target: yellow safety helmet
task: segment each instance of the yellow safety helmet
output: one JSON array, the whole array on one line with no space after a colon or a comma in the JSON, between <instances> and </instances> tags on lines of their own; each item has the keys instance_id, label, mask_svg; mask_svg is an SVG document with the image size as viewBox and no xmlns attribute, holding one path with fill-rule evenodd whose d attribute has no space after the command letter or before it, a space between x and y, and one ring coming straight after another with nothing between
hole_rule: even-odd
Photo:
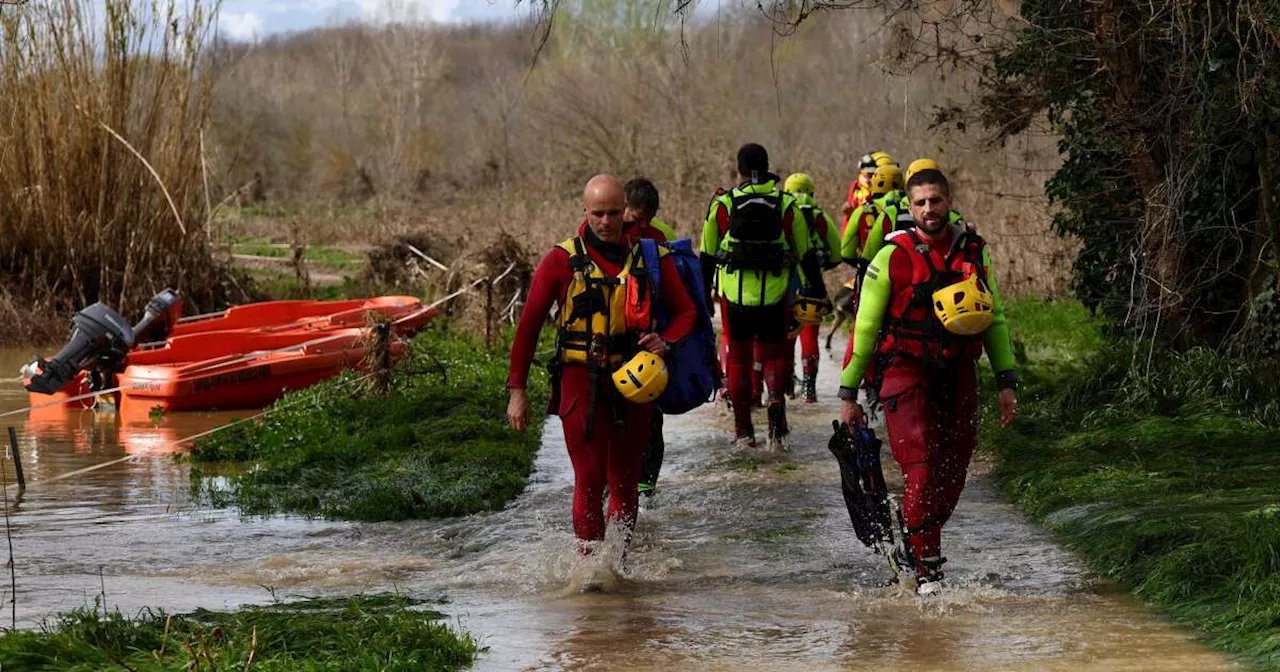
<instances>
[{"instance_id":1,"label":"yellow safety helmet","mask_svg":"<svg viewBox=\"0 0 1280 672\"><path fill-rule=\"evenodd\" d=\"M793 308L796 321L803 325L812 325L821 323L825 315L829 313L830 309L829 301L824 301L801 296L797 298Z\"/></svg>"},{"instance_id":2,"label":"yellow safety helmet","mask_svg":"<svg viewBox=\"0 0 1280 672\"><path fill-rule=\"evenodd\" d=\"M923 158L914 161L909 165L905 173L904 180L909 181L914 174L923 170L932 170L941 171L941 168L937 162L931 159Z\"/></svg>"},{"instance_id":3,"label":"yellow safety helmet","mask_svg":"<svg viewBox=\"0 0 1280 672\"><path fill-rule=\"evenodd\" d=\"M879 196L893 191L902 189L903 183L902 173L900 169L897 165L885 165L877 168L872 178L870 188L872 196Z\"/></svg>"},{"instance_id":4,"label":"yellow safety helmet","mask_svg":"<svg viewBox=\"0 0 1280 672\"><path fill-rule=\"evenodd\" d=\"M958 335L969 336L980 334L990 326L994 318L994 304L992 295L984 286L980 285L976 273L963 280L936 291L932 295L935 313L946 329L950 332Z\"/></svg>"},{"instance_id":5,"label":"yellow safety helmet","mask_svg":"<svg viewBox=\"0 0 1280 672\"><path fill-rule=\"evenodd\" d=\"M613 374L613 380L615 387L626 400L636 403L649 403L655 401L665 389L669 380L669 372L662 358L655 354L645 351L636 355Z\"/></svg>"},{"instance_id":6,"label":"yellow safety helmet","mask_svg":"<svg viewBox=\"0 0 1280 672\"><path fill-rule=\"evenodd\" d=\"M889 165L898 166L897 161L890 155L886 152L880 151L872 152L872 157L877 167Z\"/></svg>"},{"instance_id":7,"label":"yellow safety helmet","mask_svg":"<svg viewBox=\"0 0 1280 672\"><path fill-rule=\"evenodd\" d=\"M814 181L808 174L800 173L794 173L787 177L784 183L784 191L794 194L802 193L812 195L815 191L816 187Z\"/></svg>"}]
</instances>

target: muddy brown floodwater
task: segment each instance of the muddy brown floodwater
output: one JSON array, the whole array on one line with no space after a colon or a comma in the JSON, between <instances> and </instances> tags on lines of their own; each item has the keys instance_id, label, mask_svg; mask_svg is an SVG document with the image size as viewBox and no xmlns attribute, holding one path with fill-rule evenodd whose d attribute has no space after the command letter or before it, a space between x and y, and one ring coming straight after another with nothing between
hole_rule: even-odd
<instances>
[{"instance_id":1,"label":"muddy brown floodwater","mask_svg":"<svg viewBox=\"0 0 1280 672\"><path fill-rule=\"evenodd\" d=\"M17 575L17 611L20 627L92 601L100 595L127 614L147 605L177 611L200 607L221 608L291 596L396 590L450 599L443 609L488 648L475 667L484 670L621 669L792 670L900 669L907 670L1200 670L1245 669L1086 571L1081 562L1000 499L986 477L974 475L944 536L949 589L926 600L880 584L887 576L882 560L856 541L843 506L836 464L824 445L837 410L835 361L824 360L818 405L792 405L793 451L783 456L733 453L729 447L731 420L710 406L667 421L667 458L657 497L645 503L627 572L606 593L578 593L571 588L577 573L569 516L572 476L555 419L550 419L528 490L503 511L444 520L373 524L302 520L297 518L243 519L233 511L205 509L188 499L188 469L170 459L168 443L241 414L177 414L155 422L95 416L93 411L46 410L0 418L17 429L29 488L18 498L11 461L4 459ZM23 408L29 398L12 378L0 385L0 412ZM64 480L56 476L134 453L142 456ZM0 354L0 371L15 373L28 352ZM899 477L886 454L890 481Z\"/></svg>"}]
</instances>

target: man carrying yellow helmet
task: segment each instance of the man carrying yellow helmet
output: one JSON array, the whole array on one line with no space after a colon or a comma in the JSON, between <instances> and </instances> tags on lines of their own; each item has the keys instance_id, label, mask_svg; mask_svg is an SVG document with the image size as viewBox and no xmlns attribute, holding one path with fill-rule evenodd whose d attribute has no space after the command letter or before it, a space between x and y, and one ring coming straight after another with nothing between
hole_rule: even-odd
<instances>
[{"instance_id":1,"label":"man carrying yellow helmet","mask_svg":"<svg viewBox=\"0 0 1280 672\"><path fill-rule=\"evenodd\" d=\"M959 500L976 440L977 408L977 360L985 349L996 376L1001 425L1008 425L1016 415L1016 377L1005 315L997 292L989 250L977 234L949 221L951 188L941 171L921 168L907 183L910 210L917 227L891 233L866 271L859 302L854 355L841 378L842 420L852 425L865 425L865 416L855 397L874 359L874 372L870 385L877 388L893 453L904 475L903 511L918 590L922 594L936 591L942 578L941 531Z\"/></svg>"},{"instance_id":2,"label":"man carrying yellow helmet","mask_svg":"<svg viewBox=\"0 0 1280 672\"><path fill-rule=\"evenodd\" d=\"M651 277L632 231L625 224L624 185L613 175L597 175L585 185L583 200L584 220L573 235L550 250L536 268L512 345L510 357L508 421L514 430L524 432L532 412L525 388L538 339L553 306L557 305L557 349L549 368L553 371L551 402L545 412L560 416L566 448L574 470L573 527L582 555L594 554L605 535L606 522L620 527L627 540L637 518L638 486L655 401L669 379L662 357L671 345L687 338L699 315L669 255L658 257L658 300L672 318L664 328L658 329L653 295L644 279ZM607 511L602 509L606 485L609 490Z\"/></svg>"}]
</instances>

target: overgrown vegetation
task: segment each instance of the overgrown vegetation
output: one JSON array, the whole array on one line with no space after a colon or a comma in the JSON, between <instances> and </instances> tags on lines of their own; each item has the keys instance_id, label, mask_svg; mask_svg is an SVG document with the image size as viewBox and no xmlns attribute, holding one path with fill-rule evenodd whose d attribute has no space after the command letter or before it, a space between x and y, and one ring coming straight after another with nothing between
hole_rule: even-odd
<instances>
[{"instance_id":1,"label":"overgrown vegetation","mask_svg":"<svg viewBox=\"0 0 1280 672\"><path fill-rule=\"evenodd\" d=\"M170 285L182 290L190 310L212 310L229 300L252 296L214 257L207 235L209 214L220 195L207 192L202 151L214 84L206 49L217 5L198 1L185 4L73 0L0 7L0 223L0 323L4 324L6 343L64 336L67 315L99 299L134 316L153 294Z\"/></svg>"},{"instance_id":2,"label":"overgrown vegetation","mask_svg":"<svg viewBox=\"0 0 1280 672\"><path fill-rule=\"evenodd\" d=\"M445 615L420 607L424 602L397 595L383 594L326 599L315 598L266 606L250 606L231 612L200 610L179 616L147 610L132 618L120 614L82 607L45 624L41 631L15 631L0 637L0 667L16 670L71 671L117 669L139 672L222 670L324 670L439 671L465 668L473 661L480 648L470 635L461 635L439 622Z\"/></svg>"},{"instance_id":3,"label":"overgrown vegetation","mask_svg":"<svg viewBox=\"0 0 1280 672\"><path fill-rule=\"evenodd\" d=\"M1280 389L1260 362L1248 363L1202 348L1183 354L1149 353L1147 345L1111 345L1099 336L1100 325L1080 304L1016 301L1009 306L1011 324L1023 355L1022 417L1009 429L998 428L993 408L984 409L983 437L999 456L994 475L1006 494L1087 558L1095 568L1143 598L1205 633L1215 645L1253 659L1266 669L1280 669L1280 471L1280 413Z\"/></svg>"},{"instance_id":4,"label":"overgrown vegetation","mask_svg":"<svg viewBox=\"0 0 1280 672\"><path fill-rule=\"evenodd\" d=\"M516 434L505 424L507 358L492 355L475 335L452 332L447 324L439 321L414 338L411 354L397 367L389 394L375 394L352 382L356 375L350 372L317 386L287 395L260 421L247 422L197 442L189 459L197 463L192 472L193 486L216 505L234 505L250 516L284 512L321 517L375 521L454 516L501 508L523 490L541 439L541 414L534 413L535 423L525 434ZM547 387L545 371L535 365L529 384L534 409L545 407ZM222 480L206 478L218 462L244 463L246 468ZM505 342L494 345L501 354Z\"/></svg>"},{"instance_id":5,"label":"overgrown vegetation","mask_svg":"<svg viewBox=\"0 0 1280 672\"><path fill-rule=\"evenodd\" d=\"M922 155L937 157L955 179L963 212L1002 244L1003 285L1009 292L1063 292L1070 246L1051 235L1039 182L1056 167L1052 139L1028 135L1002 149L973 151L971 138L943 136L928 129L930 102L945 92L961 92L956 80L930 76L886 76L880 63L896 39L875 14L846 13L807 24L785 40L773 38L774 25L753 8L727 4L714 20L681 20L676 0L555 1L556 29L538 52L538 25L434 26L407 20L380 25L353 24L264 39L259 45L220 44L209 140L212 185L246 207L226 210L227 226L246 235L269 236L295 218L303 222L312 243L375 242L412 232L464 243L467 251L488 243L500 230L516 237L536 254L567 236L581 219L581 186L596 171L649 175L662 191L662 217L684 235L696 235L714 189L730 185L734 152L745 141L763 142L780 172L803 170L815 177L823 206L836 211L862 154L883 147L905 162Z\"/></svg>"},{"instance_id":6,"label":"overgrown vegetation","mask_svg":"<svg viewBox=\"0 0 1280 672\"><path fill-rule=\"evenodd\" d=\"M986 116L1004 133L1017 131L1043 112L1060 135L1065 164L1046 187L1051 201L1063 206L1055 221L1060 234L1077 236L1084 242L1074 285L1077 295L1121 323L1187 344L1218 341L1243 325L1252 296L1277 284L1275 246L1280 238L1274 196L1278 179L1274 165L1280 154L1273 127L1280 118L1280 7L1271 2L1220 0L1187 6L1177 2L1023 0L1020 13L1027 20L1012 49L999 56L982 105Z\"/></svg>"}]
</instances>

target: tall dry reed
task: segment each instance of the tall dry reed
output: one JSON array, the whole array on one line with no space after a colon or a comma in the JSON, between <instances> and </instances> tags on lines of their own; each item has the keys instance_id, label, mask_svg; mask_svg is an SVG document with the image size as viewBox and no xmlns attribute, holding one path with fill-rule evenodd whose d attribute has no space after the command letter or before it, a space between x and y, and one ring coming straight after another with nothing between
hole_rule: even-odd
<instances>
[{"instance_id":1,"label":"tall dry reed","mask_svg":"<svg viewBox=\"0 0 1280 672\"><path fill-rule=\"evenodd\" d=\"M153 293L169 285L183 291L193 309L210 307L227 295L226 277L214 261L207 236L207 201L202 168L202 133L211 105L212 74L206 54L217 5L207 1L139 3L126 0L54 0L0 9L0 194L0 269L4 290L16 297L12 304L29 305L32 313L67 315L69 311L100 299L132 317ZM19 338L41 336L16 330Z\"/></svg>"}]
</instances>

